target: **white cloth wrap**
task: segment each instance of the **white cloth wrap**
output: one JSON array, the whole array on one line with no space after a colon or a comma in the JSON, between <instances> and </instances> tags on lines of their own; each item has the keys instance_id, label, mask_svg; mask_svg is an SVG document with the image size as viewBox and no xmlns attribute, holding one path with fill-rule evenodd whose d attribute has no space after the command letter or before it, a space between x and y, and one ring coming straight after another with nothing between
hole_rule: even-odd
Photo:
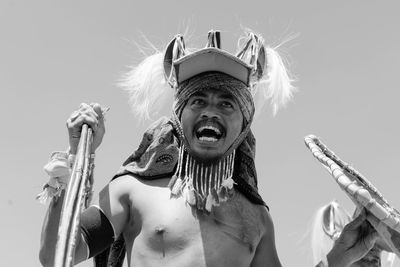
<instances>
[{"instance_id":1,"label":"white cloth wrap","mask_svg":"<svg viewBox=\"0 0 400 267\"><path fill-rule=\"evenodd\" d=\"M67 187L71 174L71 170L75 160L75 155L68 154L67 152L56 151L52 153L48 162L44 167L44 170L48 175L50 179L43 187L43 191L37 195L36 199L38 199L40 203L45 204L50 199L54 197L59 197L62 191Z\"/></svg>"}]
</instances>

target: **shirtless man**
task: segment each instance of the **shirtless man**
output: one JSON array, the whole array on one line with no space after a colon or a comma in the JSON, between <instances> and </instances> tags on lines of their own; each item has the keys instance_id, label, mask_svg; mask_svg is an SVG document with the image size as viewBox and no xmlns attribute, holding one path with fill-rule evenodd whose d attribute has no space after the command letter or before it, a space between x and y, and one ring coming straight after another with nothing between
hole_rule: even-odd
<instances>
[{"instance_id":1,"label":"shirtless man","mask_svg":"<svg viewBox=\"0 0 400 267\"><path fill-rule=\"evenodd\" d=\"M209 266L232 267L281 266L276 250L273 223L267 207L257 192L257 184L254 166L254 138L251 133L250 127L254 112L254 104L250 91L249 76L242 77L243 71L231 72L234 67L245 69L252 65L251 73L258 75L255 66L264 60L259 53L257 63L249 65L218 48L219 35L212 31L207 48L196 52L180 61L176 55L186 55L175 51L182 48L182 37L178 36L172 43L173 53L165 52L166 61L174 66L173 75L169 75L170 68L166 67L167 76L176 90L173 119L164 118L153 124L144 136L141 146L124 164L121 170L99 194L92 206L83 212L81 220L82 228L76 247L75 262L80 262L103 251L121 234L125 241L128 266ZM76 153L81 127L85 122L94 130L93 153L100 144L105 131L102 110L99 104L82 104L78 111L73 112L67 123L70 145L69 155ZM357 229L365 218L357 218L343 233L349 232L328 255L329 266L347 266L367 252L376 237L371 235L362 242L357 242ZM64 193L59 198L53 198L43 225L40 256L41 263L45 266L53 266L58 224ZM265 53L257 37L250 35L248 48ZM190 69L191 74L183 78L187 69L178 69L183 66ZM208 55L212 55L212 63L206 63Z\"/></svg>"}]
</instances>

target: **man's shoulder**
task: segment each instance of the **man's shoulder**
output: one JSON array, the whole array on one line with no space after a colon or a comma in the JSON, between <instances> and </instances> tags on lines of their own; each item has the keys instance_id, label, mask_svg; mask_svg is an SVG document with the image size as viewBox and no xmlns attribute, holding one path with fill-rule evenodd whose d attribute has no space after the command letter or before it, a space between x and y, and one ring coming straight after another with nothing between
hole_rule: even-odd
<instances>
[{"instance_id":1,"label":"man's shoulder","mask_svg":"<svg viewBox=\"0 0 400 267\"><path fill-rule=\"evenodd\" d=\"M242 203L242 209L246 216L256 218L258 222L258 224L262 226L261 228L267 231L272 227L273 227L273 223L271 215L268 208L265 206L260 204L256 204L247 199L244 195L237 191L236 195L241 196L237 199Z\"/></svg>"},{"instance_id":2,"label":"man's shoulder","mask_svg":"<svg viewBox=\"0 0 400 267\"><path fill-rule=\"evenodd\" d=\"M238 203L242 206L242 208L250 209L254 212L255 212L261 216L265 217L269 217L269 210L267 207L267 206L255 203L250 200L240 191L238 190L234 190L234 195L233 193L232 201Z\"/></svg>"},{"instance_id":3,"label":"man's shoulder","mask_svg":"<svg viewBox=\"0 0 400 267\"><path fill-rule=\"evenodd\" d=\"M166 177L158 177L157 179L147 178L141 177L131 173L128 173L115 178L109 183L114 185L113 186L113 187L120 188L122 188L128 191L135 190L135 188L139 188L143 189L145 187L168 187L168 184L171 178L170 174L165 176Z\"/></svg>"},{"instance_id":4,"label":"man's shoulder","mask_svg":"<svg viewBox=\"0 0 400 267\"><path fill-rule=\"evenodd\" d=\"M129 206L137 208L151 206L151 203L153 203L157 200L159 195L164 195L169 194L169 189L168 185L170 178L165 178L153 180L148 180L136 177L130 174L126 174L114 179L108 184L106 192L114 199Z\"/></svg>"}]
</instances>

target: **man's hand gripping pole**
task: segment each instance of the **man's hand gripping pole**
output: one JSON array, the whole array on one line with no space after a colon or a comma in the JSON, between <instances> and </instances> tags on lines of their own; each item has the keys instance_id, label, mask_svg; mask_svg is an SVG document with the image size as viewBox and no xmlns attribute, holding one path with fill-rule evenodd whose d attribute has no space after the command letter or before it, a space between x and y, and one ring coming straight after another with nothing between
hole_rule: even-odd
<instances>
[{"instance_id":1,"label":"man's hand gripping pole","mask_svg":"<svg viewBox=\"0 0 400 267\"><path fill-rule=\"evenodd\" d=\"M58 236L56 245L54 266L61 267L68 267L73 266L77 239L77 236L79 232L79 218L82 206L86 208L88 204L85 200L87 189L88 186L91 191L92 181L90 177L91 168L90 164L91 150L93 139L92 129L85 123L82 127L81 135L74 165L72 171L71 178L65 193L65 197L62 208L58 232Z\"/></svg>"}]
</instances>

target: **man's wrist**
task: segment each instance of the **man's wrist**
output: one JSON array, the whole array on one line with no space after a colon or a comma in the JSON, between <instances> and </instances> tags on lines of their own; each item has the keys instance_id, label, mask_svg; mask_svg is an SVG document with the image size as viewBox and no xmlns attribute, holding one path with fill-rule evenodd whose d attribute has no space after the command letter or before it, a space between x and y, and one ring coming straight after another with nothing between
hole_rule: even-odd
<instances>
[{"instance_id":1,"label":"man's wrist","mask_svg":"<svg viewBox=\"0 0 400 267\"><path fill-rule=\"evenodd\" d=\"M70 147L68 147L67 152L67 154L72 155L76 155L77 151L75 147L75 149L73 149Z\"/></svg>"},{"instance_id":2,"label":"man's wrist","mask_svg":"<svg viewBox=\"0 0 400 267\"><path fill-rule=\"evenodd\" d=\"M332 251L330 251L327 255L326 257L327 263L329 267L348 267L351 265L347 263L346 262L344 255L339 255L336 253L332 253Z\"/></svg>"}]
</instances>

